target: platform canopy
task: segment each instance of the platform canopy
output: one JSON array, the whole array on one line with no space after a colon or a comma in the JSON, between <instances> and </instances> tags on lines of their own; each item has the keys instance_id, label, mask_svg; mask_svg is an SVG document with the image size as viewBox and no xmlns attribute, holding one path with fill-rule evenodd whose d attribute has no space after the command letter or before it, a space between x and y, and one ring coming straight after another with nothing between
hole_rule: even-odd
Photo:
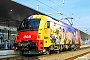
<instances>
[{"instance_id":1,"label":"platform canopy","mask_svg":"<svg viewBox=\"0 0 90 60\"><path fill-rule=\"evenodd\" d=\"M33 14L44 14L33 9L20 4L15 2L11 0L0 0L0 25L9 26L15 26L16 27L21 24L19 23L26 17Z\"/></svg>"}]
</instances>

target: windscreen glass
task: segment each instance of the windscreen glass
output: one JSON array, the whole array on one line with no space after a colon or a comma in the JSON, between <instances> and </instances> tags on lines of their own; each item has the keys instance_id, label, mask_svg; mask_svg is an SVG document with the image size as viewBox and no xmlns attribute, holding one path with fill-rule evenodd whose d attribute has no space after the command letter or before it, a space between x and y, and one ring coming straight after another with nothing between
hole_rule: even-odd
<instances>
[{"instance_id":1,"label":"windscreen glass","mask_svg":"<svg viewBox=\"0 0 90 60\"><path fill-rule=\"evenodd\" d=\"M40 19L26 19L24 20L23 20L19 28L19 30L38 30L40 22Z\"/></svg>"}]
</instances>

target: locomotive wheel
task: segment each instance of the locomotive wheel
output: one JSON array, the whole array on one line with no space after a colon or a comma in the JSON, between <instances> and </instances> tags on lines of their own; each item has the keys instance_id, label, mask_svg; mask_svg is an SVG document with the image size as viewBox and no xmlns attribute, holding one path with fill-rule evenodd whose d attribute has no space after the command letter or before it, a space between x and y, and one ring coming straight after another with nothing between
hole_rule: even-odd
<instances>
[{"instance_id":1,"label":"locomotive wheel","mask_svg":"<svg viewBox=\"0 0 90 60\"><path fill-rule=\"evenodd\" d=\"M61 52L58 50L57 49L56 54L59 54Z\"/></svg>"},{"instance_id":2,"label":"locomotive wheel","mask_svg":"<svg viewBox=\"0 0 90 60\"><path fill-rule=\"evenodd\" d=\"M80 49L80 46L78 45L75 46L75 51Z\"/></svg>"},{"instance_id":3,"label":"locomotive wheel","mask_svg":"<svg viewBox=\"0 0 90 60\"><path fill-rule=\"evenodd\" d=\"M46 52L46 55L49 55L50 53L50 51L48 49Z\"/></svg>"}]
</instances>

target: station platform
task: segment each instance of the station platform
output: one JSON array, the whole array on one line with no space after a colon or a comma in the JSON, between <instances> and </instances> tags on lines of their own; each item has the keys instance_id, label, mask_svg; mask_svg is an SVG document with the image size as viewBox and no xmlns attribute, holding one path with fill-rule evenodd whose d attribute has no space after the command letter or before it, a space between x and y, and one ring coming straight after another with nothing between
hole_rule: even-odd
<instances>
[{"instance_id":1,"label":"station platform","mask_svg":"<svg viewBox=\"0 0 90 60\"><path fill-rule=\"evenodd\" d=\"M88 45L84 45L80 46L80 48L89 47L90 47L90 44L86 44Z\"/></svg>"},{"instance_id":2,"label":"station platform","mask_svg":"<svg viewBox=\"0 0 90 60\"><path fill-rule=\"evenodd\" d=\"M86 44L88 45L83 45L79 47L81 48L90 47L90 44Z\"/></svg>"},{"instance_id":3,"label":"station platform","mask_svg":"<svg viewBox=\"0 0 90 60\"><path fill-rule=\"evenodd\" d=\"M11 57L18 56L22 53L20 51L8 50L0 50L0 58L4 58Z\"/></svg>"},{"instance_id":4,"label":"station platform","mask_svg":"<svg viewBox=\"0 0 90 60\"><path fill-rule=\"evenodd\" d=\"M0 58L5 58L9 57L20 56L21 54L21 52L20 51L8 50L0 50ZM90 47L90 45L83 45L79 48Z\"/></svg>"}]
</instances>

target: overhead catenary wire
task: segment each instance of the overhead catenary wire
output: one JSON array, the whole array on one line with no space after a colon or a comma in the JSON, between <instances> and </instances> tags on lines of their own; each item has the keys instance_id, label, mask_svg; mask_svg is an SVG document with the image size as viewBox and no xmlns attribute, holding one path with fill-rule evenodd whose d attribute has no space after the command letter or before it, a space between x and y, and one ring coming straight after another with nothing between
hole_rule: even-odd
<instances>
[{"instance_id":1,"label":"overhead catenary wire","mask_svg":"<svg viewBox=\"0 0 90 60\"><path fill-rule=\"evenodd\" d=\"M42 4L48 7L57 12L59 12L59 11L50 6L48 6L48 5L44 3L39 0L35 0ZM63 14L64 16L69 17L67 15Z\"/></svg>"},{"instance_id":2,"label":"overhead catenary wire","mask_svg":"<svg viewBox=\"0 0 90 60\"><path fill-rule=\"evenodd\" d=\"M51 7L44 3L38 0L35 0L42 4L54 10L54 11L58 12L58 10L57 10L52 7ZM72 25L73 24L71 20L71 22L67 19L70 24ZM67 15L63 14L64 16L69 17ZM64 9L63 6L62 8ZM71 13L71 12L70 11L70 13Z\"/></svg>"},{"instance_id":3,"label":"overhead catenary wire","mask_svg":"<svg viewBox=\"0 0 90 60\"><path fill-rule=\"evenodd\" d=\"M58 10L53 8L54 7L48 6L48 5L44 3L39 0L35 0L42 4L48 7L57 12L60 12ZM73 15L75 15L73 13L62 7L58 4L58 6L62 8L67 11ZM63 14L64 16L69 17L67 15ZM82 24L80 24L76 21L80 26ZM48 0L50 1L52 0ZM30 0L28 0L28 1L29 1ZM54 2L54 4L55 4L55 3ZM56 4L57 4L57 3L56 2ZM40 8L41 8L41 7L40 6Z\"/></svg>"},{"instance_id":4,"label":"overhead catenary wire","mask_svg":"<svg viewBox=\"0 0 90 60\"><path fill-rule=\"evenodd\" d=\"M50 6L49 6L46 4L40 1L41 0L35 0L42 4L48 7L57 12L59 12L59 11ZM58 4L50 0L49 1L51 2L62 8L67 11L73 15L75 15L73 13L64 8ZM67 15L63 14L64 16L69 17ZM77 21L76 22L79 24ZM30 0L26 0L28 1ZM40 8L41 8L41 7L40 6ZM81 25L81 24L80 23L80 25Z\"/></svg>"},{"instance_id":5,"label":"overhead catenary wire","mask_svg":"<svg viewBox=\"0 0 90 60\"><path fill-rule=\"evenodd\" d=\"M59 11L48 5L44 3L39 0L35 0L42 4L48 7L57 12L59 12ZM64 16L69 17L67 15L63 14ZM40 8L41 8L45 11L46 10L41 7ZM25 0L28 1L29 3L29 0Z\"/></svg>"},{"instance_id":6,"label":"overhead catenary wire","mask_svg":"<svg viewBox=\"0 0 90 60\"><path fill-rule=\"evenodd\" d=\"M44 3L38 0L35 0L42 4L52 9L57 12L59 11L57 10L52 7L51 7ZM62 8L71 13L71 12L66 9L62 7ZM63 14L64 16L69 17L67 15ZM58 3L57 5L60 7L61 7ZM52 2L54 3L53 0ZM52 0L48 0L50 1ZM56 4L56 3L55 2L55 4ZM69 20L69 22L70 22L70 21ZM79 24L79 23L78 22L78 24ZM80 23L80 25L81 25L81 24Z\"/></svg>"},{"instance_id":7,"label":"overhead catenary wire","mask_svg":"<svg viewBox=\"0 0 90 60\"><path fill-rule=\"evenodd\" d=\"M38 3L39 7L38 7L38 12L40 9L44 10L46 12L48 11L44 9L42 7L40 7L40 5ZM35 4L35 5L38 5L32 2L32 3L30 2L30 0L25 0L28 1L28 3L30 3L30 4ZM40 7L40 8L39 7Z\"/></svg>"},{"instance_id":8,"label":"overhead catenary wire","mask_svg":"<svg viewBox=\"0 0 90 60\"><path fill-rule=\"evenodd\" d=\"M72 14L73 14L73 13L64 8L58 4L52 1L52 0L48 0L51 2L55 4L65 10Z\"/></svg>"},{"instance_id":9,"label":"overhead catenary wire","mask_svg":"<svg viewBox=\"0 0 90 60\"><path fill-rule=\"evenodd\" d=\"M71 12L71 15L75 16L77 18L73 13L63 7L56 3L51 0L48 1L50 1L63 9L69 12L70 14Z\"/></svg>"},{"instance_id":10,"label":"overhead catenary wire","mask_svg":"<svg viewBox=\"0 0 90 60\"><path fill-rule=\"evenodd\" d=\"M59 11L50 6L49 6L46 4L38 0L35 0L42 4L48 7L57 12L59 12ZM39 6L40 8L45 11L47 11L41 7L40 6L39 4ZM29 0L25 0L28 1L29 3ZM38 9L39 9L39 8L38 7Z\"/></svg>"},{"instance_id":11,"label":"overhead catenary wire","mask_svg":"<svg viewBox=\"0 0 90 60\"><path fill-rule=\"evenodd\" d=\"M55 9L52 7L51 7L44 3L38 0L35 1L37 1L50 8L57 12L59 12L59 11Z\"/></svg>"},{"instance_id":12,"label":"overhead catenary wire","mask_svg":"<svg viewBox=\"0 0 90 60\"><path fill-rule=\"evenodd\" d=\"M63 7L56 3L51 0L48 0L51 2L55 4L68 12L72 14L70 15L72 15L77 18L80 19L71 12ZM74 22L77 22L80 26L81 24L76 21Z\"/></svg>"},{"instance_id":13,"label":"overhead catenary wire","mask_svg":"<svg viewBox=\"0 0 90 60\"><path fill-rule=\"evenodd\" d=\"M52 1L53 0L48 0L50 1L63 9L67 11L73 15L75 17L79 19L78 17L77 17L71 12L64 8L58 4ZM79 24L77 21L76 22ZM81 25L81 24L80 23L80 25Z\"/></svg>"}]
</instances>

